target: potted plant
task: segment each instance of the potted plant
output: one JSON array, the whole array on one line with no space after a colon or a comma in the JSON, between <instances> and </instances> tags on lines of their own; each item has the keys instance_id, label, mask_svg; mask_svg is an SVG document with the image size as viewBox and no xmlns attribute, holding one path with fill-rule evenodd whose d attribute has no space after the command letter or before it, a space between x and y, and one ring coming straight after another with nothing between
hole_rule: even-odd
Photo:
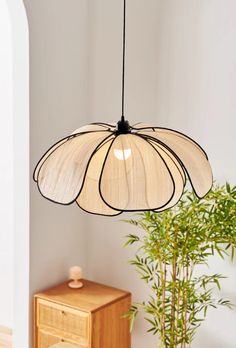
<instances>
[{"instance_id":1,"label":"potted plant","mask_svg":"<svg viewBox=\"0 0 236 348\"><path fill-rule=\"evenodd\" d=\"M214 186L210 193L203 199L199 200L194 193L186 191L177 206L161 213L145 212L138 214L134 220L126 220L131 224L140 228L144 233L129 234L126 245L137 244L138 248L136 255L130 263L136 267L142 279L149 284L151 290L149 299L140 303L134 303L128 313L132 326L140 308L144 311L150 326L149 331L158 335L160 343L159 347L184 348L191 345L197 329L206 317L208 308L221 306L232 307L230 301L221 298L217 299L214 294L215 287L220 290L221 279L225 278L220 274L205 274L205 268L200 265L207 265L210 257L217 255L223 259L229 256L233 261L236 244L236 186L232 187L228 184L221 186Z\"/></svg>"}]
</instances>

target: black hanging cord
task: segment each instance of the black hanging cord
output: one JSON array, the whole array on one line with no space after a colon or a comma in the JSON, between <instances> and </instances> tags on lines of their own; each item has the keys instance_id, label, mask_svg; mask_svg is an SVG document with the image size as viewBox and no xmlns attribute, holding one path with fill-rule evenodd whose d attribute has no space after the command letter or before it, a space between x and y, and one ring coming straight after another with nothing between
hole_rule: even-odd
<instances>
[{"instance_id":1,"label":"black hanging cord","mask_svg":"<svg viewBox=\"0 0 236 348\"><path fill-rule=\"evenodd\" d=\"M123 57L122 76L122 112L121 119L117 124L117 134L126 134L131 132L131 128L128 121L126 120L125 119L124 113L125 111L125 63L126 43L126 0L124 0L124 8L123 27Z\"/></svg>"},{"instance_id":2,"label":"black hanging cord","mask_svg":"<svg viewBox=\"0 0 236 348\"><path fill-rule=\"evenodd\" d=\"M123 25L123 58L122 75L122 113L121 120L124 121L125 119L124 113L125 105L124 106L125 102L125 62L126 44L126 0L124 0L124 8Z\"/></svg>"}]
</instances>

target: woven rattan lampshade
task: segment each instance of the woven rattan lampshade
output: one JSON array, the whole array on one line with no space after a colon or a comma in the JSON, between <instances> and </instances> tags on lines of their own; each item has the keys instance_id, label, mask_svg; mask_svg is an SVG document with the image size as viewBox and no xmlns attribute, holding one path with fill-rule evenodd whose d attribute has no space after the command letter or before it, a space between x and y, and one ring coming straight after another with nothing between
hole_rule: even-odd
<instances>
[{"instance_id":1,"label":"woven rattan lampshade","mask_svg":"<svg viewBox=\"0 0 236 348\"><path fill-rule=\"evenodd\" d=\"M135 125L131 127L124 117L125 79L126 0L124 0L123 45L122 94L122 114L121 119L116 125L103 123L95 123L80 128L61 140L48 150L38 163L34 172L34 179L37 183L40 193L46 198L57 203L67 205L75 202L84 210L90 213L111 216L118 215L125 211L143 211L150 210L159 212L175 205L181 197L188 177L197 196L201 198L210 190L213 182L211 170L206 153L197 143L182 133L170 129L157 127L141 123Z\"/></svg>"},{"instance_id":2,"label":"woven rattan lampshade","mask_svg":"<svg viewBox=\"0 0 236 348\"><path fill-rule=\"evenodd\" d=\"M197 196L201 198L212 188L212 174L206 153L196 142L179 132L170 129L154 127L141 123L130 127L127 121L119 121L118 127L104 123L87 125L78 129L71 135L61 140L48 150L39 162L34 173L34 179L37 183L40 193L46 198L54 202L66 205L76 202L82 209L90 213L112 216L117 215L125 211L142 211L146 210L161 211L175 205L181 197L188 177Z\"/></svg>"}]
</instances>

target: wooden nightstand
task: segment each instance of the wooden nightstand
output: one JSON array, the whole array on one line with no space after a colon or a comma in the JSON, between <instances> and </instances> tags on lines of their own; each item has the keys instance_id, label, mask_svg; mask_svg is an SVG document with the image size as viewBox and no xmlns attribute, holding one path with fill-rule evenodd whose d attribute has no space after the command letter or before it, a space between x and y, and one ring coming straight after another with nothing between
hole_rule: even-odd
<instances>
[{"instance_id":1,"label":"wooden nightstand","mask_svg":"<svg viewBox=\"0 0 236 348\"><path fill-rule=\"evenodd\" d=\"M82 289L70 289L67 282L58 285L34 296L35 319L34 328L34 348L48 348L59 342L67 342L76 348L131 348L131 340L128 320L122 316L129 310L131 303L131 293L120 290L86 280L83 280L84 286Z\"/></svg>"}]
</instances>

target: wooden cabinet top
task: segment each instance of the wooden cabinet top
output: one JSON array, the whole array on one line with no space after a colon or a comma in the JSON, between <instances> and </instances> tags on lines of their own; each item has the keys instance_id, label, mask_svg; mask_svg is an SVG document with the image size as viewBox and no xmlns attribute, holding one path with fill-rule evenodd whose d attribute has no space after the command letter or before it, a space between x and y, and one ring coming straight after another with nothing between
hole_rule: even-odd
<instances>
[{"instance_id":1,"label":"wooden cabinet top","mask_svg":"<svg viewBox=\"0 0 236 348\"><path fill-rule=\"evenodd\" d=\"M101 308L128 296L132 296L129 292L118 289L97 283L87 280L82 280L84 287L80 289L72 289L68 286L68 282L65 282L56 286L36 294L35 297L54 302L60 304L65 305L87 312L93 312L98 310Z\"/></svg>"}]
</instances>

